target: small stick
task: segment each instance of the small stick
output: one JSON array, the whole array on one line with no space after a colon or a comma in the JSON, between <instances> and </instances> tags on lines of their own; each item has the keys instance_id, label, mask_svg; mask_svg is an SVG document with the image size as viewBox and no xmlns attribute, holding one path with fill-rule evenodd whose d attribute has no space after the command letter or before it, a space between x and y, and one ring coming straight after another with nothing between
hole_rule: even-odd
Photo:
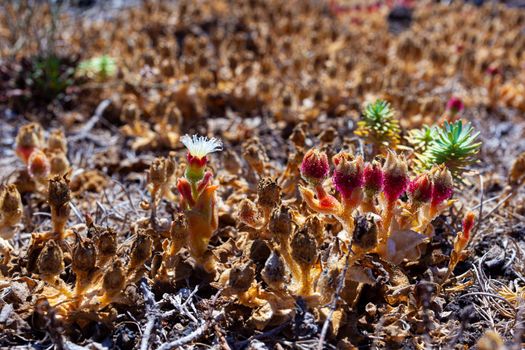
<instances>
[{"instance_id":1,"label":"small stick","mask_svg":"<svg viewBox=\"0 0 525 350\"><path fill-rule=\"evenodd\" d=\"M143 293L146 306L147 322L142 336L140 350L147 350L149 347L149 339L151 338L153 330L157 320L158 313L155 302L153 293L151 291L145 278L142 278L140 284L141 289Z\"/></svg>"},{"instance_id":2,"label":"small stick","mask_svg":"<svg viewBox=\"0 0 525 350\"><path fill-rule=\"evenodd\" d=\"M106 99L102 101L97 107L93 115L85 124L79 132L75 135L70 137L68 141L77 141L86 138L89 133L101 117L106 108L111 104L111 99Z\"/></svg>"},{"instance_id":3,"label":"small stick","mask_svg":"<svg viewBox=\"0 0 525 350\"><path fill-rule=\"evenodd\" d=\"M159 350L170 350L179 347L195 340L201 337L209 328L214 326L224 315L224 310L222 310L215 315L203 321L200 326L188 335L170 342L165 343L157 349ZM222 290L219 290L216 294L212 299L211 304L210 315L214 307L215 303Z\"/></svg>"}]
</instances>

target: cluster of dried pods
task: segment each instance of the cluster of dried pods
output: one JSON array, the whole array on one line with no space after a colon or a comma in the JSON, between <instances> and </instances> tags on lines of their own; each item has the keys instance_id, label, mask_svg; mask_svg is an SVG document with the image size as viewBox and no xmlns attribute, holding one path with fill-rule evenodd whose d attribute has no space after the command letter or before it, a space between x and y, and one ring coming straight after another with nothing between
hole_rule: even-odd
<instances>
[{"instance_id":1,"label":"cluster of dried pods","mask_svg":"<svg viewBox=\"0 0 525 350\"><path fill-rule=\"evenodd\" d=\"M475 7L457 4L446 6L416 6L413 11L411 27L399 35L390 33L385 18L389 9L385 6L376 6L370 11L353 11L349 16L333 14L322 4L274 1L252 1L237 5L219 1L179 1L175 6L162 2L147 2L144 7L130 8L110 22L88 22L66 31L55 40L67 42L73 51L107 54L117 58L118 74L107 85L99 84L83 93L82 100L97 103L103 98L111 99L112 107L106 112L128 124L123 127L125 134L136 138L133 146L137 149L163 147L171 148L177 145L181 124L184 130L193 125L206 122L206 117L270 115L277 123L285 124L336 116L351 116L362 101L379 93L396 108L403 111L403 124L433 124L435 116L442 114L444 102L452 94L459 95L469 107L480 103L492 107L503 106L525 109L522 61L525 53L525 41L520 31L525 18L522 12L498 6ZM234 128L239 130L224 137L242 140L243 126L237 120ZM10 28L6 28L6 36L12 35ZM27 56L35 53L27 48ZM98 39L85 41L86 37Z\"/></svg>"},{"instance_id":2,"label":"cluster of dried pods","mask_svg":"<svg viewBox=\"0 0 525 350\"><path fill-rule=\"evenodd\" d=\"M232 153L224 158L225 169L219 171L217 185L212 169L207 167L209 154L224 149L219 139L184 135L181 140L188 150L185 161L178 165L175 153L155 159L147 172L148 189L151 199L140 204L151 215L137 220L132 226L132 244L120 243L117 229L95 225L87 214L84 223L68 226L71 205L70 174L50 175L45 179L28 166L29 179L36 183L47 183L47 188L40 188L50 206L52 229L45 232L33 232L26 252L17 254L26 274L45 283L40 295L54 308L60 322L82 324L94 319L106 322L113 321L110 305L134 303L133 294L127 289L143 277L149 277L152 284L171 285L195 272L233 302L252 309L248 322L258 329L285 322L295 316L297 299L302 299L321 321L332 311L326 307L338 294L350 306L357 302L364 284L394 283L393 274L401 274L397 266L409 262L417 262L433 235L432 220L452 204L453 178L445 166L438 166L411 179L407 160L389 150L382 165L380 158L365 163L362 156L343 150L333 156L334 169L330 178L330 164L326 152L316 148L305 151L301 145L300 129L294 138L297 150L303 159L290 161L282 173L276 172L268 161L264 148L256 138L245 143L244 158L252 174L245 178L239 175L242 166ZM22 217L22 205L16 185L2 187L1 213L3 238L9 239ZM439 289L463 256L474 222L473 213L465 216L462 231L456 235L448 265L436 285ZM177 210L170 219L157 210L163 199L175 203ZM239 220L237 227L220 226L219 217L226 212ZM16 146L20 158L25 162L27 148L19 141ZM4 265L9 265L11 247L5 243ZM20 129L21 136L40 127L31 124ZM337 333L341 318L331 325ZM337 308L340 316L345 314L345 308ZM336 190L326 190L329 183Z\"/></svg>"}]
</instances>

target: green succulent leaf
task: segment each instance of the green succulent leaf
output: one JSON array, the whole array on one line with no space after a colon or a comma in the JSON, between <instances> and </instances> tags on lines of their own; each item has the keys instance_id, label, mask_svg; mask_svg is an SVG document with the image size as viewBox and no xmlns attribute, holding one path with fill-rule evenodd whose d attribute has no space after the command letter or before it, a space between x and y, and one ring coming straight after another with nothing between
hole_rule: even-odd
<instances>
[{"instance_id":1,"label":"green succulent leaf","mask_svg":"<svg viewBox=\"0 0 525 350\"><path fill-rule=\"evenodd\" d=\"M409 140L416 150L416 155L420 168L425 169L429 169L434 165L445 164L456 178L460 178L462 173L469 166L478 161L476 155L479 151L481 144L478 140L479 132L475 132L470 122L464 126L461 120L454 123L445 122L442 128L436 128L432 131L422 129L411 133ZM417 149L424 141L426 146L422 149Z\"/></svg>"}]
</instances>

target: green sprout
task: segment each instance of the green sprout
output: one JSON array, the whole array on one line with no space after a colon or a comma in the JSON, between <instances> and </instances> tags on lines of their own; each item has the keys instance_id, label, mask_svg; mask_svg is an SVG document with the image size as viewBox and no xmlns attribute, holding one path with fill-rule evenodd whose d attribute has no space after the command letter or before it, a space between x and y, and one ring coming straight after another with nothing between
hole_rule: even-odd
<instances>
[{"instance_id":1,"label":"green sprout","mask_svg":"<svg viewBox=\"0 0 525 350\"><path fill-rule=\"evenodd\" d=\"M428 128L430 131L423 129L418 132L412 133L412 137L413 145L416 150L416 156L419 164L422 169L429 169L434 165L445 164L455 178L460 179L461 173L465 171L468 166L477 162L476 155L479 151L481 144L478 140L479 132L475 132L470 122L465 125L460 120L454 123L445 122L442 128ZM421 152L417 150L418 146L424 145L423 140L427 141L425 149ZM432 139L428 143L428 138Z\"/></svg>"},{"instance_id":2,"label":"green sprout","mask_svg":"<svg viewBox=\"0 0 525 350\"><path fill-rule=\"evenodd\" d=\"M107 55L100 56L89 59L83 61L78 65L77 72L78 75L83 76L99 78L103 80L107 78L115 75L117 71L117 65L115 59Z\"/></svg>"},{"instance_id":3,"label":"green sprout","mask_svg":"<svg viewBox=\"0 0 525 350\"><path fill-rule=\"evenodd\" d=\"M400 129L399 122L394 115L394 111L388 102L379 99L372 103L368 104L365 108L363 112L362 120L358 122L358 127L354 134L363 137L368 141L374 145L374 153L378 153L388 148L395 149L399 142L400 136Z\"/></svg>"}]
</instances>

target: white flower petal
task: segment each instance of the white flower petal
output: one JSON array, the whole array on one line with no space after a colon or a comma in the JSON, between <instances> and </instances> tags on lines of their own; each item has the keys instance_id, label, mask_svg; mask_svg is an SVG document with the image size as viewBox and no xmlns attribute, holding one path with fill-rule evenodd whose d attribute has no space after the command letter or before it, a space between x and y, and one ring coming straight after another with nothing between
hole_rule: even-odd
<instances>
[{"instance_id":1,"label":"white flower petal","mask_svg":"<svg viewBox=\"0 0 525 350\"><path fill-rule=\"evenodd\" d=\"M213 137L210 139L204 136L200 136L196 135L190 136L186 134L181 139L181 141L188 150L190 154L194 157L199 158L204 158L207 154L219 151L222 151L223 147L222 142L220 139Z\"/></svg>"}]
</instances>

